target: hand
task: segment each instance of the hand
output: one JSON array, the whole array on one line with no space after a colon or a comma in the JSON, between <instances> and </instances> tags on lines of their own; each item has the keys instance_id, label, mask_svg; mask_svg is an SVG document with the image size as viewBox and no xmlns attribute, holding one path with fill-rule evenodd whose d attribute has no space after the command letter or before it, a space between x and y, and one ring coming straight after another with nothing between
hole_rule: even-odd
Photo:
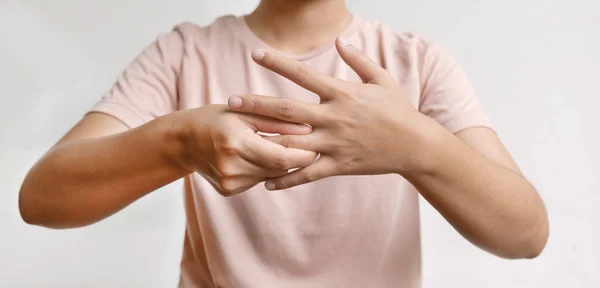
<instances>
[{"instance_id":1,"label":"hand","mask_svg":"<svg viewBox=\"0 0 600 288\"><path fill-rule=\"evenodd\" d=\"M320 152L320 158L310 166L270 180L266 184L267 190L283 189L335 175L364 175L398 173L414 168L418 162L423 143L425 126L433 121L415 109L386 70L376 64L351 45L344 45L338 38L335 45L341 57L358 75L365 83L353 83L320 74L305 64L274 53L256 51L252 54L255 62L287 78L301 86L317 94L321 100L321 104L311 104L295 100L256 95L231 96L229 106L232 110L270 117L292 122L310 124L313 129L312 133L301 135L285 135L270 137L268 139L285 147Z\"/></svg>"},{"instance_id":2,"label":"hand","mask_svg":"<svg viewBox=\"0 0 600 288\"><path fill-rule=\"evenodd\" d=\"M225 196L231 196L247 190L266 179L285 175L289 169L305 167L311 164L316 157L316 153L292 148L287 148L262 138L257 132L300 135L310 133L312 129L308 126L256 115L246 115L229 110L226 105L209 105L201 108L181 111L178 120L184 127L181 139L183 150L180 161L182 165L191 171L195 171L202 175L221 194Z\"/></svg>"}]
</instances>

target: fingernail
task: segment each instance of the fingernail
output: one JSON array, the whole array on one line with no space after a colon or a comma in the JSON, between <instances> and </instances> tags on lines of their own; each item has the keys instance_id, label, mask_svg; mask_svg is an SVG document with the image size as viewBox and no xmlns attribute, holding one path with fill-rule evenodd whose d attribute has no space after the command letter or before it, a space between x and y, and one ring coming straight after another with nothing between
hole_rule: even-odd
<instances>
[{"instance_id":1,"label":"fingernail","mask_svg":"<svg viewBox=\"0 0 600 288\"><path fill-rule=\"evenodd\" d=\"M309 126L304 124L297 124L300 129L307 132L308 133L312 132L312 127Z\"/></svg>"},{"instance_id":2,"label":"fingernail","mask_svg":"<svg viewBox=\"0 0 600 288\"><path fill-rule=\"evenodd\" d=\"M228 104L231 109L238 109L242 107L243 101L241 97L239 96L234 95L229 98Z\"/></svg>"},{"instance_id":3,"label":"fingernail","mask_svg":"<svg viewBox=\"0 0 600 288\"><path fill-rule=\"evenodd\" d=\"M338 40L342 46L348 46L348 42L341 37L338 37Z\"/></svg>"},{"instance_id":4,"label":"fingernail","mask_svg":"<svg viewBox=\"0 0 600 288\"><path fill-rule=\"evenodd\" d=\"M252 53L252 58L257 61L258 61L262 60L265 56L265 51L260 49L256 50L255 49Z\"/></svg>"},{"instance_id":5,"label":"fingernail","mask_svg":"<svg viewBox=\"0 0 600 288\"><path fill-rule=\"evenodd\" d=\"M338 38L343 47L350 49L356 50L356 49L353 45L349 43L344 39L340 37L341 38Z\"/></svg>"},{"instance_id":6,"label":"fingernail","mask_svg":"<svg viewBox=\"0 0 600 288\"><path fill-rule=\"evenodd\" d=\"M276 184L272 182L268 181L265 184L266 189L269 190L275 190L276 188Z\"/></svg>"}]
</instances>

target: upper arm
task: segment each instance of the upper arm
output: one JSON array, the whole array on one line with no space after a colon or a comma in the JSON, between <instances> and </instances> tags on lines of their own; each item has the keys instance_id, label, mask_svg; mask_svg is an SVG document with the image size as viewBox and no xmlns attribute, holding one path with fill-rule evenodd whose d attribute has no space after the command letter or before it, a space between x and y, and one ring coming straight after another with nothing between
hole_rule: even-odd
<instances>
[{"instance_id":1,"label":"upper arm","mask_svg":"<svg viewBox=\"0 0 600 288\"><path fill-rule=\"evenodd\" d=\"M485 112L473 88L461 67L448 51L438 44L421 41L418 52L420 58L420 67L421 93L419 103L419 111L424 114L435 120L451 132L456 133L462 130L473 127L492 127L489 118Z\"/></svg>"},{"instance_id":2,"label":"upper arm","mask_svg":"<svg viewBox=\"0 0 600 288\"><path fill-rule=\"evenodd\" d=\"M438 44L421 41L419 46L421 83L422 89L419 104L419 111L438 122L472 148L489 159L520 174L519 169L494 131L488 117L473 88L463 70L451 54Z\"/></svg>"},{"instance_id":3,"label":"upper arm","mask_svg":"<svg viewBox=\"0 0 600 288\"><path fill-rule=\"evenodd\" d=\"M465 143L475 150L489 159L512 170L517 173L521 174L521 172L517 165L494 131L485 127L473 127L458 131L455 135Z\"/></svg>"},{"instance_id":4,"label":"upper arm","mask_svg":"<svg viewBox=\"0 0 600 288\"><path fill-rule=\"evenodd\" d=\"M422 41L420 45L419 54L421 58L420 69L422 91L419 106L419 111L435 120L472 148L489 159L520 174L520 170L492 128L491 123L473 88L464 72L452 55L438 44Z\"/></svg>"},{"instance_id":5,"label":"upper arm","mask_svg":"<svg viewBox=\"0 0 600 288\"><path fill-rule=\"evenodd\" d=\"M145 48L122 72L113 86L89 112L99 112L114 117L130 128L134 128L161 116L174 112L178 110L178 83L184 55L184 44L183 37L179 30L176 29L158 37L156 41Z\"/></svg>"},{"instance_id":6,"label":"upper arm","mask_svg":"<svg viewBox=\"0 0 600 288\"><path fill-rule=\"evenodd\" d=\"M178 110L178 96L177 85L179 74L183 59L184 49L183 38L179 31L175 29L158 37L156 41L149 45L124 69L113 86L94 106L56 145L73 140L106 136L122 132L143 124L153 119Z\"/></svg>"}]
</instances>

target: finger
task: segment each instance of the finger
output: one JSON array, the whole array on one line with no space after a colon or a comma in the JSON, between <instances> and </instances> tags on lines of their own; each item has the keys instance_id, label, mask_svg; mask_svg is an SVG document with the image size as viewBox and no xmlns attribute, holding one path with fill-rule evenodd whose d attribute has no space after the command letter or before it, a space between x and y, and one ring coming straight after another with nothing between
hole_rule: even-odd
<instances>
[{"instance_id":1,"label":"finger","mask_svg":"<svg viewBox=\"0 0 600 288\"><path fill-rule=\"evenodd\" d=\"M240 114L240 118L250 125L254 132L275 133L286 135L290 134L297 135L309 134L312 130L312 127L304 124L297 123L293 123L259 115L245 114Z\"/></svg>"},{"instance_id":2,"label":"finger","mask_svg":"<svg viewBox=\"0 0 600 288\"><path fill-rule=\"evenodd\" d=\"M306 135L285 135L267 136L263 138L267 140L280 145L286 148L292 148L304 150L308 151L312 151L325 152L326 145L323 143L322 138L318 133L314 133Z\"/></svg>"},{"instance_id":3,"label":"finger","mask_svg":"<svg viewBox=\"0 0 600 288\"><path fill-rule=\"evenodd\" d=\"M252 52L252 57L255 62L264 67L288 79L306 89L317 94L323 100L328 100L336 94L335 92L337 88L340 88L341 81L338 79L324 75L315 71L312 67L302 62L288 58L278 54L261 50L256 50Z\"/></svg>"},{"instance_id":4,"label":"finger","mask_svg":"<svg viewBox=\"0 0 600 288\"><path fill-rule=\"evenodd\" d=\"M385 69L378 65L372 60L352 45L344 43L339 37L336 42L336 47L343 61L350 66L365 83L380 84L387 84L389 80L389 75Z\"/></svg>"},{"instance_id":5,"label":"finger","mask_svg":"<svg viewBox=\"0 0 600 288\"><path fill-rule=\"evenodd\" d=\"M312 163L316 157L316 153L311 151L307 151L291 148L287 148L262 138L261 136L255 134L251 137L247 137L243 143L243 147L239 152L242 157L247 160L266 168L277 170L286 170L308 166Z\"/></svg>"},{"instance_id":6,"label":"finger","mask_svg":"<svg viewBox=\"0 0 600 288\"><path fill-rule=\"evenodd\" d=\"M264 96L251 94L249 95L237 95L231 96L228 102L229 108L236 111L260 115L290 122L298 123L315 124L323 122L323 117L319 115L317 105L312 104L296 100L288 99L278 97Z\"/></svg>"},{"instance_id":7,"label":"finger","mask_svg":"<svg viewBox=\"0 0 600 288\"><path fill-rule=\"evenodd\" d=\"M227 197L239 194L250 189L255 186L260 182L264 181L264 178L243 176L236 176L238 177L233 177L222 180L219 184L214 183L210 183L220 194Z\"/></svg>"},{"instance_id":8,"label":"finger","mask_svg":"<svg viewBox=\"0 0 600 288\"><path fill-rule=\"evenodd\" d=\"M287 174L288 170L283 170L271 169L260 166L245 159L241 157L236 157L235 159L227 161L227 162L219 165L218 170L219 178L225 178L245 176L252 177L268 178L277 177Z\"/></svg>"},{"instance_id":9,"label":"finger","mask_svg":"<svg viewBox=\"0 0 600 288\"><path fill-rule=\"evenodd\" d=\"M335 175L335 166L332 158L325 156L321 156L321 158L309 166L292 172L277 178L266 180L265 185L266 189L271 190L281 190L312 182L331 176Z\"/></svg>"}]
</instances>

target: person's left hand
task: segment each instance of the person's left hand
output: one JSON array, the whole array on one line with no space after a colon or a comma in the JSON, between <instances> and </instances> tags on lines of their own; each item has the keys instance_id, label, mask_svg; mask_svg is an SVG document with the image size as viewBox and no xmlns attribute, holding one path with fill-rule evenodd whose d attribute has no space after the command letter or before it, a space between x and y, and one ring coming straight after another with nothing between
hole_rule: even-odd
<instances>
[{"instance_id":1,"label":"person's left hand","mask_svg":"<svg viewBox=\"0 0 600 288\"><path fill-rule=\"evenodd\" d=\"M367 175L397 173L419 168L420 154L423 150L426 128L433 120L418 112L413 106L386 70L376 64L351 45L344 45L339 38L336 42L337 50L344 61L357 73L364 83L349 82L320 74L307 65L280 55L260 50L253 52L252 56L255 62L287 78L308 90L317 94L321 100L321 104L312 104L285 98L255 95L236 95L229 98L229 106L232 110L272 117L290 122L310 124L313 128L313 133L305 135L284 135L267 137L272 141L287 147L319 152L321 157L313 164L280 177L274 178L265 183L268 190L283 189L307 183L335 175Z\"/></svg>"}]
</instances>

